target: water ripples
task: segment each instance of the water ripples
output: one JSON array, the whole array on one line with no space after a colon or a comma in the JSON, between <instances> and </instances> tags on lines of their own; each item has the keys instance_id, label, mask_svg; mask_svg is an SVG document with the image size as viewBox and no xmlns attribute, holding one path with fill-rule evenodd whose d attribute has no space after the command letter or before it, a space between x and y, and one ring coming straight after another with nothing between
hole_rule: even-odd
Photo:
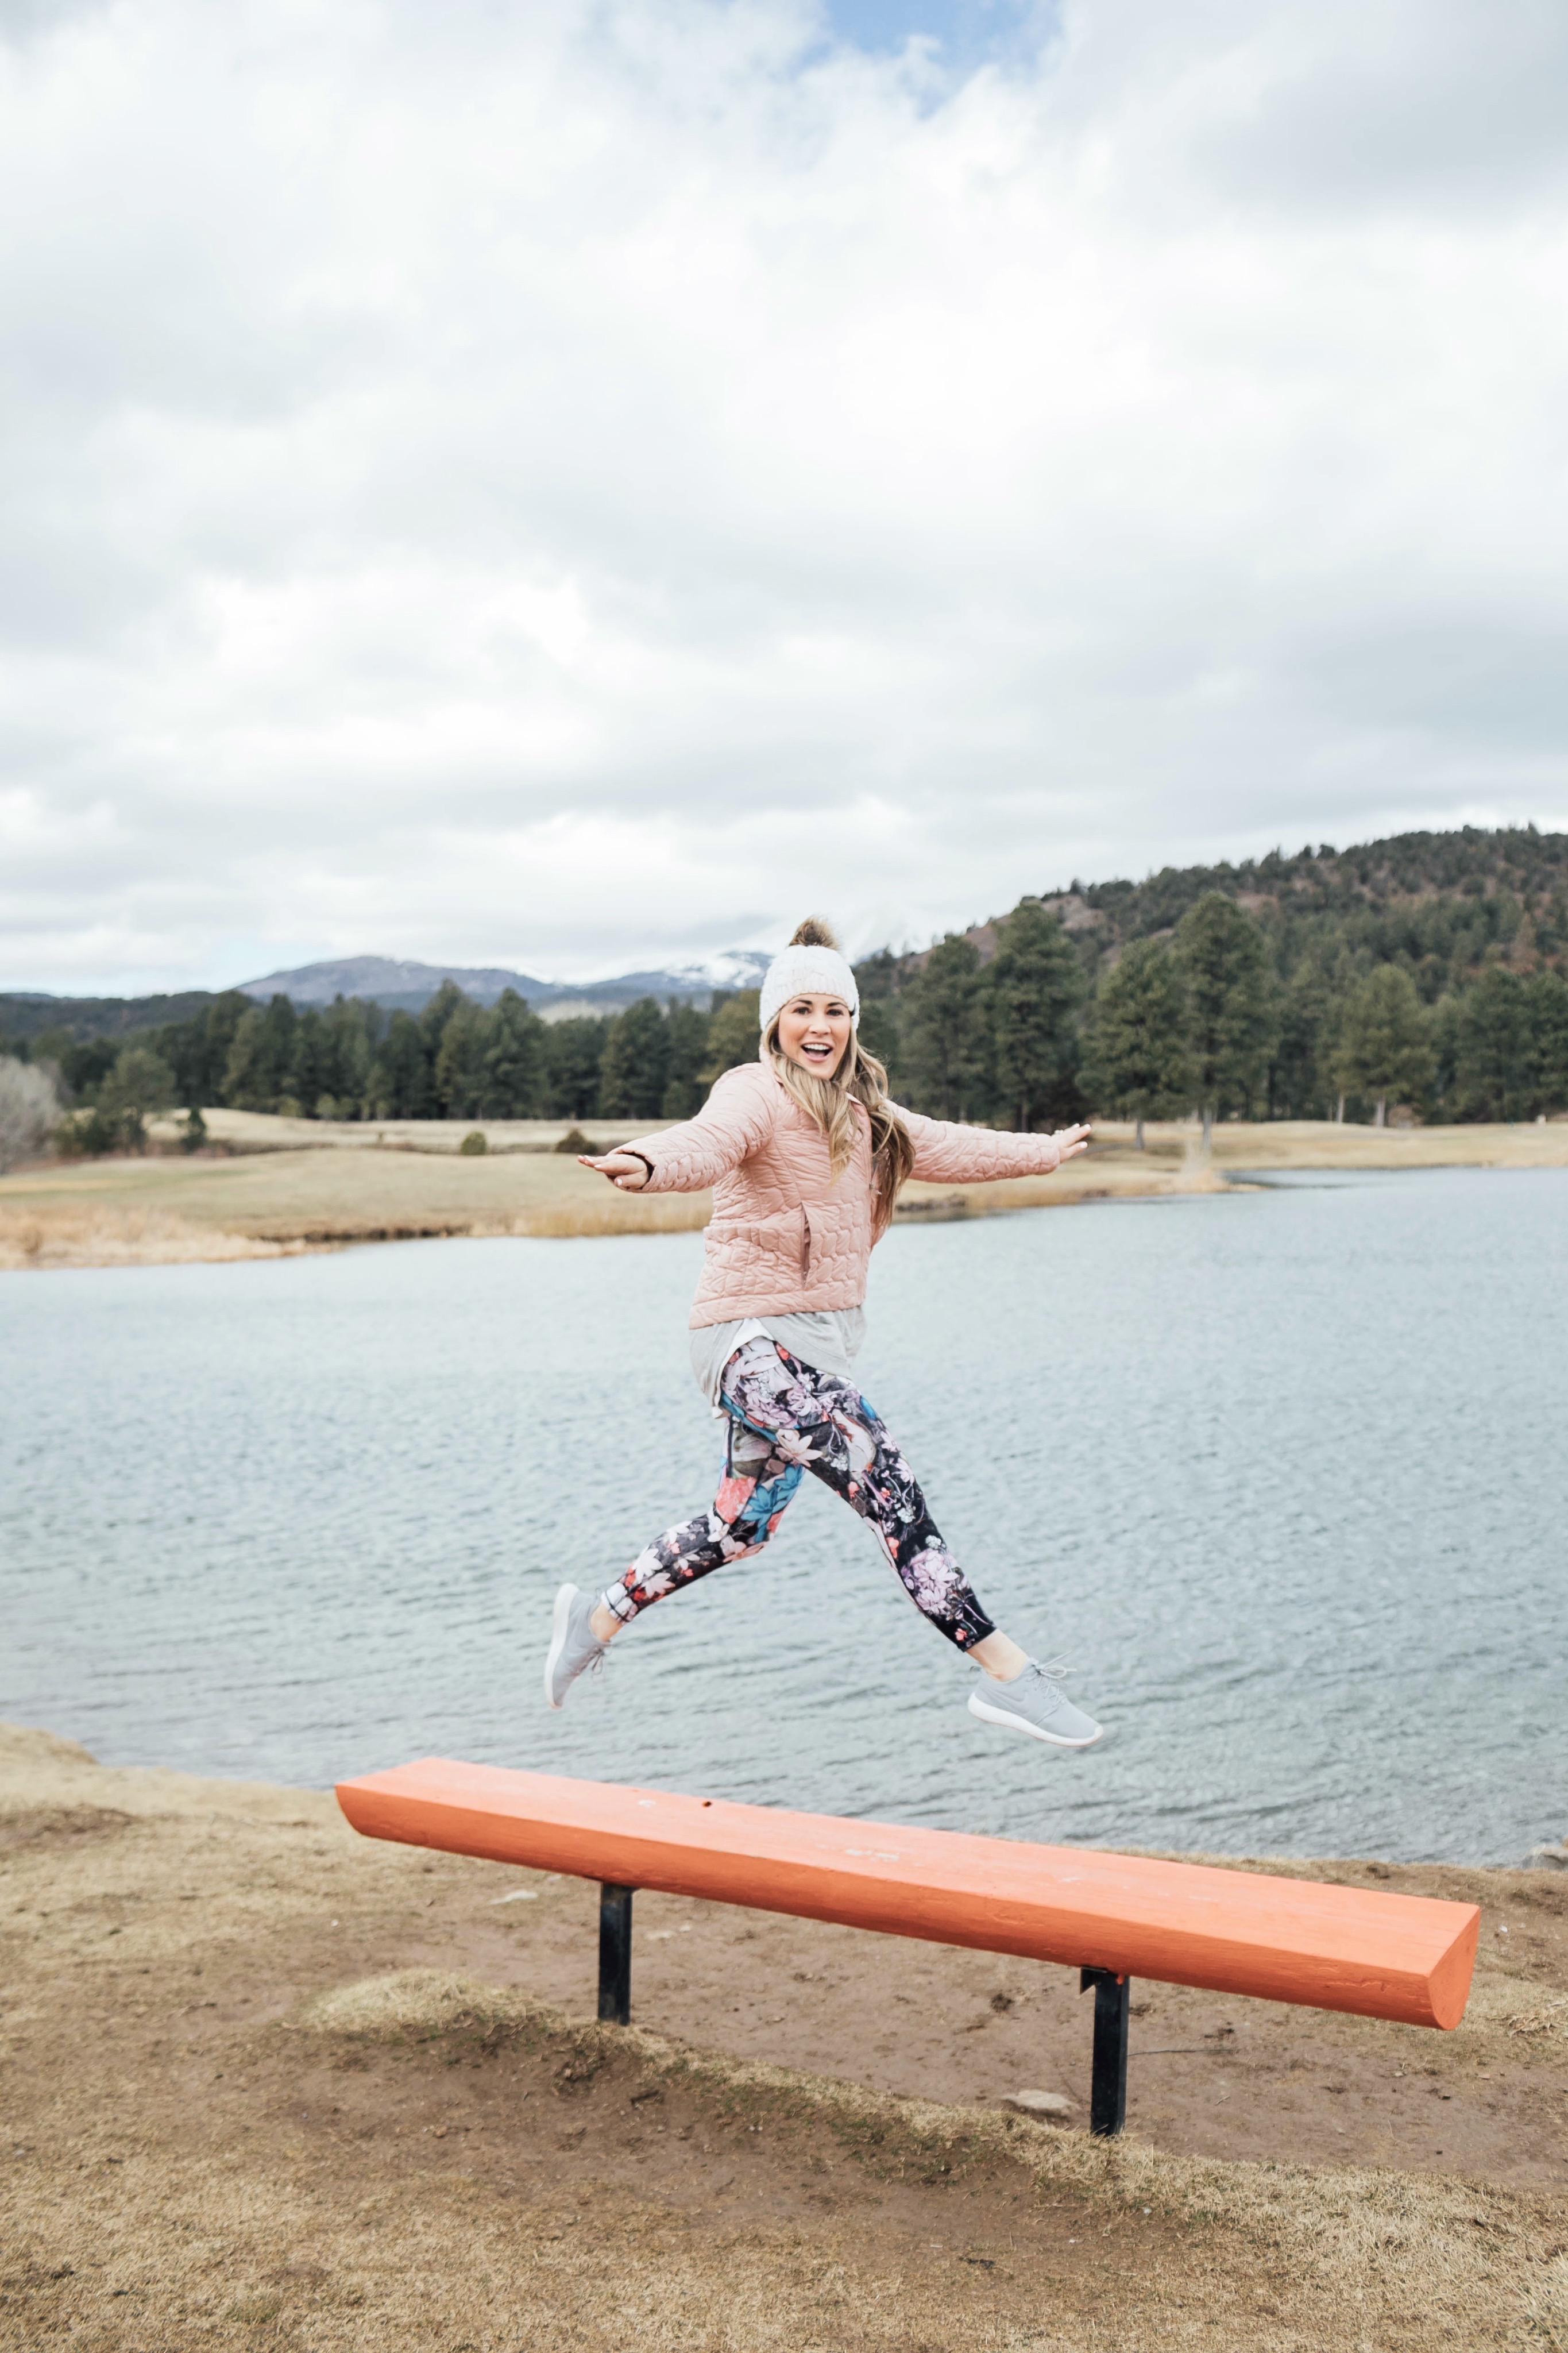
<instances>
[{"instance_id":1,"label":"water ripples","mask_svg":"<svg viewBox=\"0 0 1568 2353\"><path fill-rule=\"evenodd\" d=\"M965 1669L910 1609L864 1529L809 1482L770 1553L651 1611L558 1718L536 1696L542 1626L558 1579L601 1580L710 1493L720 1434L689 1381L684 1328L697 1238L413 1244L269 1264L0 1276L0 1709L83 1739L104 1757L311 1783L427 1751L843 1811L1090 1843L1509 1860L1568 1827L1563 1762L1568 1360L1562 1344L1568 1172L1445 1172L1279 1184L1244 1197L1128 1204L896 1232L877 1255L863 1383L916 1463L939 1521L995 1616L1041 1652L1075 1660L1074 1688L1113 1728L1101 1751L1064 1758L996 1737L965 1714Z\"/></svg>"}]
</instances>

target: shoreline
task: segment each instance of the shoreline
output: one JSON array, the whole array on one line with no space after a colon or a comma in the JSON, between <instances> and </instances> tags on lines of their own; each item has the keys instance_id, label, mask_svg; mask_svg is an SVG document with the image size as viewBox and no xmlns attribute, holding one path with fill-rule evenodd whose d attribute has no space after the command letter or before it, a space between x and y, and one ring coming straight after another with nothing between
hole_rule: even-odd
<instances>
[{"instance_id":1,"label":"shoreline","mask_svg":"<svg viewBox=\"0 0 1568 2353\"><path fill-rule=\"evenodd\" d=\"M295 1133L310 1124L231 1113L223 1157L151 1156L72 1164L36 1164L0 1176L0 1271L227 1261L302 1255L361 1243L417 1239L574 1238L699 1230L709 1220L710 1195L623 1196L552 1147L553 1127L468 1158L457 1153L463 1123L427 1123L380 1143L360 1129L300 1145ZM1324 1123L1227 1123L1215 1130L1213 1155L1203 1158L1192 1124L1149 1124L1145 1151L1136 1149L1131 1125L1100 1123L1092 1149L1058 1176L1006 1179L982 1186L908 1185L899 1202L895 1222L907 1225L1105 1201L1226 1193L1285 1171L1568 1167L1568 1121L1526 1126L1378 1130Z\"/></svg>"},{"instance_id":2,"label":"shoreline","mask_svg":"<svg viewBox=\"0 0 1568 2353\"><path fill-rule=\"evenodd\" d=\"M1352 2353L1367 2343L1491 2347L1567 2327L1568 1876L1355 1862L1292 1864L1300 1874L1479 1900L1486 1918L1469 2014L1451 2034L1139 1983L1127 2136L1107 2147L1085 2131L1089 2032L1073 1971L645 1893L637 1903L633 2030L595 2021L595 1890L575 1880L355 1839L327 1793L100 1765L51 1734L0 1725L0 1867L5 1881L7 2117L5 2323L18 2347L80 2330L110 2353L265 2340L391 2353L410 2345L790 2353L805 2345L842 2353L963 2353L1028 2342ZM1003 2104L1024 2086L1054 2089L1072 2105L1061 2126L1023 2121Z\"/></svg>"}]
</instances>

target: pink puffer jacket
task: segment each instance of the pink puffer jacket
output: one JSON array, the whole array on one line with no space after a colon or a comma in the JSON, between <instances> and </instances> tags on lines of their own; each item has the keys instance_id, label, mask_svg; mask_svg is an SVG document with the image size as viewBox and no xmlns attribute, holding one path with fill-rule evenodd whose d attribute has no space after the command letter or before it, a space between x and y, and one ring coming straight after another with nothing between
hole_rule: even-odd
<instances>
[{"instance_id":1,"label":"pink puffer jacket","mask_svg":"<svg viewBox=\"0 0 1568 2353\"><path fill-rule=\"evenodd\" d=\"M762 1061L724 1072L698 1116L622 1146L646 1158L653 1171L644 1191L678 1192L714 1187L713 1215L706 1231L706 1260L689 1318L691 1328L751 1317L856 1307L863 1303L873 1236L869 1119L858 1104L859 1132L852 1162L835 1186L830 1180L827 1138ZM933 1120L900 1109L915 1148L914 1176L925 1181L962 1183L1053 1172L1059 1164L1059 1149L1049 1136L1001 1133Z\"/></svg>"}]
</instances>

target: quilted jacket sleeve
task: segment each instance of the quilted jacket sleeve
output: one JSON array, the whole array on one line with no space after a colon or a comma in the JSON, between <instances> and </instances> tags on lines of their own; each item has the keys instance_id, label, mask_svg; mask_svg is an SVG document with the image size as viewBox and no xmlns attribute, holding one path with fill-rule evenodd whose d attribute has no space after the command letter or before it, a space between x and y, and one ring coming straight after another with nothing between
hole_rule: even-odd
<instances>
[{"instance_id":1,"label":"quilted jacket sleeve","mask_svg":"<svg viewBox=\"0 0 1568 2353\"><path fill-rule=\"evenodd\" d=\"M926 1182L974 1183L1011 1176L1055 1173L1061 1158L1058 1146L1050 1135L999 1132L931 1119L899 1107L899 1114L908 1128L915 1148L914 1177Z\"/></svg>"},{"instance_id":2,"label":"quilted jacket sleeve","mask_svg":"<svg viewBox=\"0 0 1568 2353\"><path fill-rule=\"evenodd\" d=\"M706 1189L759 1149L771 1132L776 1109L777 1084L759 1064L742 1066L721 1075L701 1111L693 1118L634 1140L619 1148L638 1154L650 1164L651 1174L642 1192L687 1192Z\"/></svg>"}]
</instances>

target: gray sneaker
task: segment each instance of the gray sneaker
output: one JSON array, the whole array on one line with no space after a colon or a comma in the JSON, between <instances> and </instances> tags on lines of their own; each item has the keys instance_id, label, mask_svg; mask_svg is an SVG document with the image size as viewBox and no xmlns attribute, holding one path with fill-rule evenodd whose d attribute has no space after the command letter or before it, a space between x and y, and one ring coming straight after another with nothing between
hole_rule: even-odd
<instances>
[{"instance_id":1,"label":"gray sneaker","mask_svg":"<svg viewBox=\"0 0 1568 2353\"><path fill-rule=\"evenodd\" d=\"M551 1709L561 1711L568 1687L587 1667L599 1665L609 1647L594 1634L590 1624L595 1600L569 1582L559 1588L553 1607L552 1639L544 1667L544 1694Z\"/></svg>"},{"instance_id":2,"label":"gray sneaker","mask_svg":"<svg viewBox=\"0 0 1568 2353\"><path fill-rule=\"evenodd\" d=\"M978 1688L969 1696L969 1712L974 1716L1054 1746L1075 1749L1086 1748L1101 1739L1103 1728L1075 1705L1045 1669L1031 1662L1013 1682L1003 1682L983 1672Z\"/></svg>"}]
</instances>

